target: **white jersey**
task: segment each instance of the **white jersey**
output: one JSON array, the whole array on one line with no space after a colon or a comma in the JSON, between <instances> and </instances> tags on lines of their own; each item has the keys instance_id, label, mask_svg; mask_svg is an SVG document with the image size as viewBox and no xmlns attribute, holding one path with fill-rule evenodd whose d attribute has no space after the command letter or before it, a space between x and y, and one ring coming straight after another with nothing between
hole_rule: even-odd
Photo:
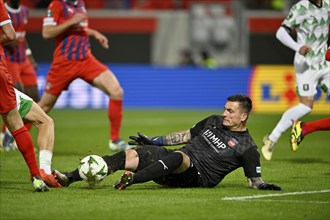
<instances>
[{"instance_id":1,"label":"white jersey","mask_svg":"<svg viewBox=\"0 0 330 220\"><path fill-rule=\"evenodd\" d=\"M305 56L300 55L298 51L296 53L294 62L296 70L301 73L308 69L313 70L318 70L326 68L329 68L329 62L326 62L325 58L325 54L327 50L327 43L329 32L329 23L330 25L329 17L330 11L329 0L323 0L320 7L313 3L312 4L312 0L301 0L290 9L290 13L283 22L282 26L288 27L291 29L295 29L297 33L297 43L301 46L306 45L310 46L310 52Z\"/></svg>"}]
</instances>

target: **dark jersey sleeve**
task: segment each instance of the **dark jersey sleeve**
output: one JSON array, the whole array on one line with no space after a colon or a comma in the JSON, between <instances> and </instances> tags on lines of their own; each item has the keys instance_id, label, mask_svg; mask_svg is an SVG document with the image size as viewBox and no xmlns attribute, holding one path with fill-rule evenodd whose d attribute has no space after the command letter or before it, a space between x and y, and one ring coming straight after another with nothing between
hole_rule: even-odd
<instances>
[{"instance_id":1,"label":"dark jersey sleeve","mask_svg":"<svg viewBox=\"0 0 330 220\"><path fill-rule=\"evenodd\" d=\"M210 116L206 118L194 125L190 130L191 135L191 139L192 139L196 136L200 134L199 133L205 126L209 120L211 118L215 116Z\"/></svg>"},{"instance_id":2,"label":"dark jersey sleeve","mask_svg":"<svg viewBox=\"0 0 330 220\"><path fill-rule=\"evenodd\" d=\"M242 157L243 165L244 172L246 177L250 178L253 177L261 177L260 159L260 155L258 150L257 147L252 147L247 150L244 153Z\"/></svg>"}]
</instances>

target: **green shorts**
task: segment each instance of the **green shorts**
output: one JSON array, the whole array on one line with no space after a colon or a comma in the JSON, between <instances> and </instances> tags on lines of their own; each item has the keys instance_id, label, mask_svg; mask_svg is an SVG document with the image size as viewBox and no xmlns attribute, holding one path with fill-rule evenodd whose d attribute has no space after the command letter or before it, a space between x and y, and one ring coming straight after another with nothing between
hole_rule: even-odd
<instances>
[{"instance_id":1,"label":"green shorts","mask_svg":"<svg viewBox=\"0 0 330 220\"><path fill-rule=\"evenodd\" d=\"M21 97L20 98L20 104L19 109L18 111L22 119L23 118L24 118L31 109L31 108L33 104L33 100L25 99Z\"/></svg>"}]
</instances>

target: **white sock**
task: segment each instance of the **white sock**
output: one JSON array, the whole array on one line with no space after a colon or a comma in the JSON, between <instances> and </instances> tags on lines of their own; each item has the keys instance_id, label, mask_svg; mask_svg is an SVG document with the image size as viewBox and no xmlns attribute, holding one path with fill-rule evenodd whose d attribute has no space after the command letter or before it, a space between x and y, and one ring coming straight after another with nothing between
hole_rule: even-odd
<instances>
[{"instance_id":1,"label":"white sock","mask_svg":"<svg viewBox=\"0 0 330 220\"><path fill-rule=\"evenodd\" d=\"M299 103L299 104L289 109L283 114L281 119L277 124L273 131L272 132L269 136L269 139L274 142L276 143L282 134L284 132L290 127L292 126L292 123L305 115L311 112L312 109L309 107L301 103Z\"/></svg>"},{"instance_id":2,"label":"white sock","mask_svg":"<svg viewBox=\"0 0 330 220\"><path fill-rule=\"evenodd\" d=\"M40 169L42 169L44 170L46 174L51 174L51 167L52 157L53 153L51 151L47 150L40 150L39 155L39 163Z\"/></svg>"}]
</instances>

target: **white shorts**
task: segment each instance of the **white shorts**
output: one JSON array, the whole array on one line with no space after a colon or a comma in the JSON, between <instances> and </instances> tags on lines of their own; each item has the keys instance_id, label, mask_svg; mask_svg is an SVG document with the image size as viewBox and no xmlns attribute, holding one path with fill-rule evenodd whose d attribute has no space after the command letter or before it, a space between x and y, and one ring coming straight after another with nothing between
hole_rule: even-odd
<instances>
[{"instance_id":1,"label":"white shorts","mask_svg":"<svg viewBox=\"0 0 330 220\"><path fill-rule=\"evenodd\" d=\"M313 70L309 69L305 71L302 73L296 72L296 79L298 95L302 97L308 97L314 96L317 92L316 88L319 87L324 91L322 92L327 92L328 97L330 94L330 71L329 67L324 69L318 70Z\"/></svg>"}]
</instances>

